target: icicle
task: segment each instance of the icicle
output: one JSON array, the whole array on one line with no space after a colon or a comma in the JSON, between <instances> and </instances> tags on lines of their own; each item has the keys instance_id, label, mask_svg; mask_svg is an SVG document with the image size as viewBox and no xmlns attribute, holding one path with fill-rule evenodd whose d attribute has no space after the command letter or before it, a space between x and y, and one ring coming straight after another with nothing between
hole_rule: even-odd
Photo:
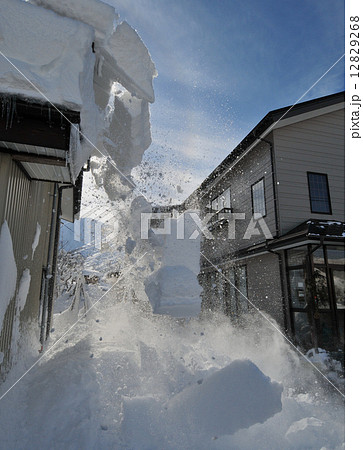
<instances>
[{"instance_id":1,"label":"icicle","mask_svg":"<svg viewBox=\"0 0 363 450\"><path fill-rule=\"evenodd\" d=\"M52 123L51 112L51 108L52 107L48 106L48 113L49 127L52 127Z\"/></svg>"},{"instance_id":2,"label":"icicle","mask_svg":"<svg viewBox=\"0 0 363 450\"><path fill-rule=\"evenodd\" d=\"M16 113L16 96L12 95L5 95L1 97L1 116L2 118L6 117L6 130L12 127L13 120L14 116Z\"/></svg>"}]
</instances>

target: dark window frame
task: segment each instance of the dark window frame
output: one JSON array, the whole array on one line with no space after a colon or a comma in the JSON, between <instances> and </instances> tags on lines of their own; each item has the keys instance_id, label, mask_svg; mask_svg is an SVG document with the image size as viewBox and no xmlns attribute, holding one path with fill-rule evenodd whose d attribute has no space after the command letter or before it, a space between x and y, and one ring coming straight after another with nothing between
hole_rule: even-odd
<instances>
[{"instance_id":1,"label":"dark window frame","mask_svg":"<svg viewBox=\"0 0 363 450\"><path fill-rule=\"evenodd\" d=\"M330 189L329 185L328 174L324 173L315 172L307 171L307 176L309 193L310 209L312 214L317 214L332 215L332 209L330 193ZM327 199L329 207L329 212L325 212L313 210L313 205L311 193L311 188L310 179L309 175L319 175L325 177L327 190Z\"/></svg>"},{"instance_id":2,"label":"dark window frame","mask_svg":"<svg viewBox=\"0 0 363 450\"><path fill-rule=\"evenodd\" d=\"M266 217L267 215L266 195L266 188L265 177L263 177L261 178L251 185L251 194L252 212L253 216L255 213L255 209L253 191L253 187L262 181L263 181L263 190L264 202L264 206L265 214L262 215L262 217Z\"/></svg>"}]
</instances>

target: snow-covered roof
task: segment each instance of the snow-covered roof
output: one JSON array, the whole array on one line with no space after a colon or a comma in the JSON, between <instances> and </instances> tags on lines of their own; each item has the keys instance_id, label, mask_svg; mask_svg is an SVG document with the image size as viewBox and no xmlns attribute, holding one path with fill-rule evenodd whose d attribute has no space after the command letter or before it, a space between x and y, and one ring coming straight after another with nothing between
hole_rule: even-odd
<instances>
[{"instance_id":1,"label":"snow-covered roof","mask_svg":"<svg viewBox=\"0 0 363 450\"><path fill-rule=\"evenodd\" d=\"M128 171L141 161L142 155L151 143L148 102L154 102L153 79L157 73L148 51L138 34L125 21L117 24L118 16L114 8L99 0L32 0L28 2L20 0L0 0L0 93L14 95L36 101L62 106L70 110L79 111L81 115L80 131L83 136L82 142L74 147L75 152L70 160L72 174L76 177L84 164L91 155L111 157L120 170ZM113 89L116 82L122 85L122 96L115 98ZM109 103L111 99L114 105L110 112ZM120 131L120 123L128 125ZM73 130L73 138L78 136L77 131ZM131 101L122 101L123 96ZM112 144L105 147L105 142Z\"/></svg>"},{"instance_id":2,"label":"snow-covered roof","mask_svg":"<svg viewBox=\"0 0 363 450\"><path fill-rule=\"evenodd\" d=\"M87 70L91 69L95 58L91 50L92 43L94 39L94 31L90 26L58 15L51 11L40 8L20 0L1 0L0 31L0 49L2 53L0 60L0 91L14 94L44 101L48 100L56 104L61 104L75 110L80 110L83 103L80 81L80 76Z\"/></svg>"}]
</instances>

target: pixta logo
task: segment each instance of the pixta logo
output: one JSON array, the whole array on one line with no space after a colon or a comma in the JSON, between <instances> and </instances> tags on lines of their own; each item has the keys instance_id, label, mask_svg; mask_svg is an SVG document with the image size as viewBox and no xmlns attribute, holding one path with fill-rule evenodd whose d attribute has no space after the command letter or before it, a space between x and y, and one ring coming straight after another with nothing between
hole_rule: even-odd
<instances>
[{"instance_id":1,"label":"pixta logo","mask_svg":"<svg viewBox=\"0 0 363 450\"><path fill-rule=\"evenodd\" d=\"M92 247L92 246L99 250L106 246L109 247L117 243L117 237L119 229L119 222L115 212L106 209L103 211L94 211L94 207L83 211L82 212L82 217L74 222L73 230L74 240L80 242L84 245Z\"/></svg>"},{"instance_id":2,"label":"pixta logo","mask_svg":"<svg viewBox=\"0 0 363 450\"><path fill-rule=\"evenodd\" d=\"M180 214L176 209L171 212L145 213L141 213L141 239L149 239L149 233L150 229L155 235L168 235L172 234L172 221L176 221L176 239L196 239L201 235L208 239L216 239L212 232L218 227L225 227L227 230L227 238L231 240L236 239L236 225L237 221L245 221L246 223L243 234L243 239L250 240L253 236L264 235L266 239L272 239L272 235L264 219L261 214L254 214L247 223L245 213L234 213L230 212L210 213L201 218L199 212L192 210L188 210ZM195 229L190 233L190 227L186 226L186 220L189 224L192 220ZM186 232L187 227L189 232Z\"/></svg>"}]
</instances>

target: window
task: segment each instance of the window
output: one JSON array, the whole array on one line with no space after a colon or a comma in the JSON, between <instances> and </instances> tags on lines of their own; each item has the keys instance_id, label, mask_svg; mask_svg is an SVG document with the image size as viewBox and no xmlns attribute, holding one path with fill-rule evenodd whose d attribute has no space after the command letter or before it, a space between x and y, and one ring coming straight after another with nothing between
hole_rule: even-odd
<instances>
[{"instance_id":1,"label":"window","mask_svg":"<svg viewBox=\"0 0 363 450\"><path fill-rule=\"evenodd\" d=\"M265 194L264 179L262 179L256 183L252 186L252 202L253 214L260 214L265 217L266 213L265 198Z\"/></svg>"},{"instance_id":2,"label":"window","mask_svg":"<svg viewBox=\"0 0 363 450\"><path fill-rule=\"evenodd\" d=\"M313 213L332 214L331 208L329 190L328 182L328 178L326 174L315 173L307 172L308 180L311 211Z\"/></svg>"},{"instance_id":3,"label":"window","mask_svg":"<svg viewBox=\"0 0 363 450\"><path fill-rule=\"evenodd\" d=\"M230 209L231 207L231 199L230 188L227 188L224 192L216 197L211 203L211 209L214 211L221 211L221 210L226 208Z\"/></svg>"}]
</instances>

